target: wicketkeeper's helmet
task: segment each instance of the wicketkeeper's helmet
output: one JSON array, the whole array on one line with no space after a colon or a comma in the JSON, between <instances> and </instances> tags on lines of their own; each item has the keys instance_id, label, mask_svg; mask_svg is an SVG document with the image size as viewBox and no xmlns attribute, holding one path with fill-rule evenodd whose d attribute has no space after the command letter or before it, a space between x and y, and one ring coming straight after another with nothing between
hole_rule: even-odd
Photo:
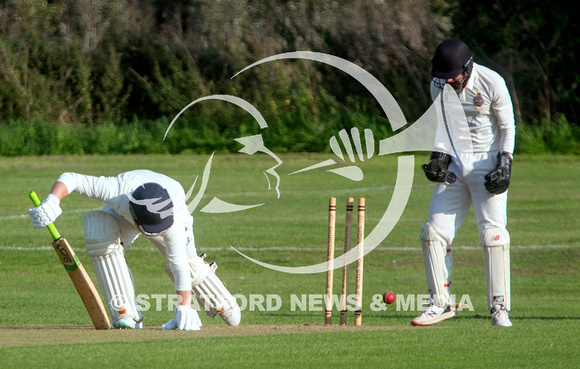
<instances>
[{"instance_id":1,"label":"wicketkeeper's helmet","mask_svg":"<svg viewBox=\"0 0 580 369\"><path fill-rule=\"evenodd\" d=\"M473 64L473 55L470 51L468 46L463 42L457 39L446 39L440 43L436 50L432 59L432 76L444 79L449 79L454 78L465 72L470 75Z\"/></svg>"}]
</instances>

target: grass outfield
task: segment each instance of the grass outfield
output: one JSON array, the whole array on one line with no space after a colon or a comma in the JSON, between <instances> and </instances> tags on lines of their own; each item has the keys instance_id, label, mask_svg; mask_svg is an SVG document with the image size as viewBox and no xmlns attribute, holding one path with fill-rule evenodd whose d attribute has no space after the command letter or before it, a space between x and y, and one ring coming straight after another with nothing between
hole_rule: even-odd
<instances>
[{"instance_id":1,"label":"grass outfield","mask_svg":"<svg viewBox=\"0 0 580 369\"><path fill-rule=\"evenodd\" d=\"M433 327L419 328L409 326L427 290L418 235L426 217L433 185L425 179L419 165L427 160L427 154L415 156L415 180L405 211L389 236L365 258L363 327L323 327L322 305L326 277L322 274L283 274L254 264L232 250L230 246L262 262L286 266L301 266L325 262L329 195L337 197L337 257L341 251L345 197L366 197L367 208L365 229L368 235L377 225L391 199L397 175L397 157L374 157L360 164L365 179L357 183L320 169L292 175L288 174L330 158L330 154L285 154L277 171L281 178L279 199L262 172L276 164L269 156L215 155L207 190L194 214L197 248L219 263L218 274L243 306L242 326L230 329L220 320L200 315L205 327L199 332L163 332L158 327L173 316L168 296L173 287L163 270L164 260L153 246L139 238L126 254L134 275L137 293L149 307L144 313L146 330L138 331L95 331L51 244L47 230L33 230L25 211L32 205L26 194L33 189L43 198L60 172L71 171L95 175L113 175L131 169L144 168L162 172L180 181L187 191L197 175L196 194L208 156L148 156L4 158L0 161L2 184L0 234L0 367L73 367L102 366L131 367L195 367L219 364L240 367L467 367L576 368L580 359L578 348L580 332L579 292L580 250L580 158L571 156L518 156L515 161L508 206L509 228L512 241L512 329L491 327L486 306L483 260L472 210L454 242L453 293L467 305L457 317ZM93 269L83 245L82 213L102 206L99 202L75 194L62 201L63 215L55 222L60 232L67 238L95 281ZM266 204L246 211L223 214L200 212L215 197L238 205ZM388 289L398 294L397 302L387 307L375 300ZM338 269L335 274L335 293L339 293L341 273ZM351 268L350 286L354 286L354 268Z\"/></svg>"}]
</instances>

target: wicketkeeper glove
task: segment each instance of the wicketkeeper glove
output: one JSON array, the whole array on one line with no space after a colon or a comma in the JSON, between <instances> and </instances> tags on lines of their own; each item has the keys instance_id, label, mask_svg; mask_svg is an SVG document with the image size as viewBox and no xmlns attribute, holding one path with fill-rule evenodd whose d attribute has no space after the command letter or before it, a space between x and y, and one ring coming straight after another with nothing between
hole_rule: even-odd
<instances>
[{"instance_id":1,"label":"wicketkeeper glove","mask_svg":"<svg viewBox=\"0 0 580 369\"><path fill-rule=\"evenodd\" d=\"M60 202L59 198L55 195L49 194L46 200L43 201L41 205L34 208L28 209L28 213L31 218L34 228L39 228L44 227L54 222L61 213L62 215L62 210L60 207Z\"/></svg>"},{"instance_id":2,"label":"wicketkeeper glove","mask_svg":"<svg viewBox=\"0 0 580 369\"><path fill-rule=\"evenodd\" d=\"M447 174L447 169L452 160L450 155L448 154L435 151L431 153L430 162L421 166L424 171L426 176L430 181L437 182L445 182Z\"/></svg>"},{"instance_id":3,"label":"wicketkeeper glove","mask_svg":"<svg viewBox=\"0 0 580 369\"><path fill-rule=\"evenodd\" d=\"M510 182L511 169L513 158L511 154L507 152L499 152L497 156L498 160L496 168L489 173L485 177L485 186L488 191L493 194L500 194L504 192L508 189Z\"/></svg>"}]
</instances>

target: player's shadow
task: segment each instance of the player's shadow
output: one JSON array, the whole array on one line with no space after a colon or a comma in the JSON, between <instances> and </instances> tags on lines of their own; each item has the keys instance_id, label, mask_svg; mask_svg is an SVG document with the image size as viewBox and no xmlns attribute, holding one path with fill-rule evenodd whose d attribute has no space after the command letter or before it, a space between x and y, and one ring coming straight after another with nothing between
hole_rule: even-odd
<instances>
[{"instance_id":1,"label":"player's shadow","mask_svg":"<svg viewBox=\"0 0 580 369\"><path fill-rule=\"evenodd\" d=\"M580 320L580 317L564 316L525 316L521 317L516 314L510 314L510 319L517 320ZM477 314L473 316L465 316L457 315L452 319L483 319L487 320L490 319L490 315L483 315Z\"/></svg>"},{"instance_id":2,"label":"player's shadow","mask_svg":"<svg viewBox=\"0 0 580 369\"><path fill-rule=\"evenodd\" d=\"M580 317L576 316L519 316L516 314L510 314L510 319L517 320L580 320ZM405 314L387 315L383 314L379 315L373 314L374 318L384 319L388 320L389 319L407 319L411 320L418 316L421 312L418 311L413 314ZM491 315L474 314L476 315L461 315L461 311L451 319L455 321L458 320L489 320Z\"/></svg>"}]
</instances>

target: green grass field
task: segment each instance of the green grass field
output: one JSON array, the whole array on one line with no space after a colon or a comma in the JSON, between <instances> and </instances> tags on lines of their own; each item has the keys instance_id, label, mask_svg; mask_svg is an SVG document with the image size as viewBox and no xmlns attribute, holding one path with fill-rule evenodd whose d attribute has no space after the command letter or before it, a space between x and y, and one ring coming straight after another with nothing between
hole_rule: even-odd
<instances>
[{"instance_id":1,"label":"green grass field","mask_svg":"<svg viewBox=\"0 0 580 369\"><path fill-rule=\"evenodd\" d=\"M337 256L341 250L346 196L367 198L366 234L376 227L391 199L397 173L397 157L374 157L360 164L365 179L357 183L320 169L292 175L288 174L330 158L329 154L284 154L278 172L281 178L279 199L262 172L275 164L269 156L223 155L214 156L207 190L194 214L197 249L219 264L218 274L243 306L242 326L230 329L220 320L200 314L205 327L199 332L161 332L160 325L173 317L167 298L151 298L173 293L172 284L163 271L164 260L154 247L140 238L126 252L135 280L136 289L149 303L143 331L94 331L78 296L50 244L49 231L33 229L25 211L32 205L26 194L33 189L43 198L56 178L65 170L95 175L114 175L127 170L144 168L162 172L180 181L187 191L199 174L194 195L197 191L208 156L131 156L29 157L3 158L0 162L2 185L0 232L0 368L49 367L196 367L222 365L237 367L388 367L479 368L497 366L513 368L576 368L580 359L580 290L579 280L580 262L580 156L519 156L515 159L508 206L510 236L512 240L512 328L491 327L486 307L483 258L472 210L454 242L453 292L458 300L466 296L474 309L461 310L457 317L432 327L418 328L409 326L427 289L418 234L427 215L433 185L425 179L419 165L427 160L427 154L415 155L415 177L407 206L395 228L381 244L365 257L363 328L352 327L352 312L346 328L337 326L338 315L335 311L333 328L323 327L322 295L325 290L325 274L285 274L258 266L232 250L230 245L258 261L285 266L301 266L325 262L329 195L337 197ZM100 208L100 202L74 194L62 201L63 214L55 223L63 236L67 237L95 282L93 269L83 245L82 216L85 211ZM247 211L222 214L199 212L214 198L242 205L265 204ZM379 295L392 289L398 296L398 305L376 304ZM336 269L334 291L338 294L342 272ZM351 293L354 293L354 267L350 270ZM307 298L308 305L301 305L303 295Z\"/></svg>"}]
</instances>

